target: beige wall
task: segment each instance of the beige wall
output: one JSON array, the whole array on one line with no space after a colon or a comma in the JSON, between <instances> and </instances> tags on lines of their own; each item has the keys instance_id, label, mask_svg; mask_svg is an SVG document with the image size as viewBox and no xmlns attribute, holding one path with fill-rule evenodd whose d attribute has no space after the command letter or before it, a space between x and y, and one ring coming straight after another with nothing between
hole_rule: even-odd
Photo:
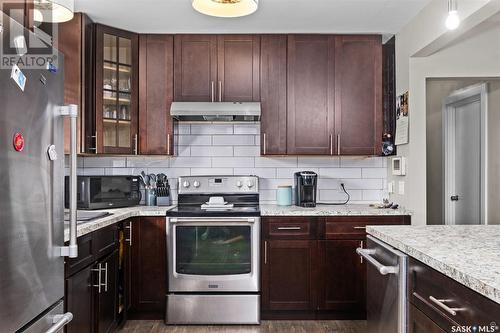
<instances>
[{"instance_id":1,"label":"beige wall","mask_svg":"<svg viewBox=\"0 0 500 333\"><path fill-rule=\"evenodd\" d=\"M487 177L489 181L488 202L493 203L488 206L487 214L489 223L494 224L500 224L500 206L495 204L500 198L498 189L500 185L500 176L497 170L500 165L500 155L498 149L500 142L500 100L500 79L462 78L427 79L426 92L426 136L427 202L427 224L443 224L442 216L444 208L442 204L443 190L442 164L443 160L442 141L443 134L442 121L442 114L443 100L454 91L471 85L484 82L488 84L488 132L487 144L489 148L488 154Z\"/></svg>"},{"instance_id":2,"label":"beige wall","mask_svg":"<svg viewBox=\"0 0 500 333\"><path fill-rule=\"evenodd\" d=\"M409 90L410 126L409 131L409 144L398 147L398 154L407 158L408 167L406 177L392 176L388 169L388 181L395 181L395 194L391 195L391 200L401 204L414 212L412 223L418 225L426 224L427 209L426 160L426 83L428 78L449 78L500 77L500 42L500 26L494 22L484 26L477 21L481 19L488 19L498 11L492 12L488 6L498 1L460 1L460 10L463 21L462 28L452 33L448 32L443 28L446 15L446 3L439 0L432 0L426 8L406 27L396 35L396 86L397 95ZM413 56L430 47L441 50L425 57ZM405 181L405 195L398 195L398 181Z\"/></svg>"}]
</instances>

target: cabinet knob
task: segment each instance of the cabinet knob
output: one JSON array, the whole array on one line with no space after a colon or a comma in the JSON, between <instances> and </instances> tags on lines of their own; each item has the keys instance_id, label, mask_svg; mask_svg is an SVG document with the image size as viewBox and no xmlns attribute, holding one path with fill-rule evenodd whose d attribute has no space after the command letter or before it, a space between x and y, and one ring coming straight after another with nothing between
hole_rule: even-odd
<instances>
[{"instance_id":1,"label":"cabinet knob","mask_svg":"<svg viewBox=\"0 0 500 333\"><path fill-rule=\"evenodd\" d=\"M188 181L184 181L183 183L183 187L186 188L188 188L190 186L190 182Z\"/></svg>"}]
</instances>

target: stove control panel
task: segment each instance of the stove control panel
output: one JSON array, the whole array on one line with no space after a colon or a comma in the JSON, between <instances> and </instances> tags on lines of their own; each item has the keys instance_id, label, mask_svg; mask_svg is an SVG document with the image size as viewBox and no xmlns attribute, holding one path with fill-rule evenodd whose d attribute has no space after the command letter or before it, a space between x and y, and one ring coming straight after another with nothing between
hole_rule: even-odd
<instances>
[{"instance_id":1,"label":"stove control panel","mask_svg":"<svg viewBox=\"0 0 500 333\"><path fill-rule=\"evenodd\" d=\"M248 193L258 193L259 189L259 180L257 176L237 176L229 175L227 176L191 176L179 177L179 194L198 193Z\"/></svg>"}]
</instances>

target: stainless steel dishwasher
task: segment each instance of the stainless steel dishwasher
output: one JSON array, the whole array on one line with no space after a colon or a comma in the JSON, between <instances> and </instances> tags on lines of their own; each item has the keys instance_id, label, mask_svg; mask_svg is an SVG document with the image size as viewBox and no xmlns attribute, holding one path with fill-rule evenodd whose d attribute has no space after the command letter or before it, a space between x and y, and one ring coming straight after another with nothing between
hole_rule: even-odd
<instances>
[{"instance_id":1,"label":"stainless steel dishwasher","mask_svg":"<svg viewBox=\"0 0 500 333\"><path fill-rule=\"evenodd\" d=\"M369 333L407 333L406 279L407 275L407 255L397 250L385 243L369 235L367 238L367 245L365 249L359 247L356 251L361 257L367 261L367 324Z\"/></svg>"}]
</instances>

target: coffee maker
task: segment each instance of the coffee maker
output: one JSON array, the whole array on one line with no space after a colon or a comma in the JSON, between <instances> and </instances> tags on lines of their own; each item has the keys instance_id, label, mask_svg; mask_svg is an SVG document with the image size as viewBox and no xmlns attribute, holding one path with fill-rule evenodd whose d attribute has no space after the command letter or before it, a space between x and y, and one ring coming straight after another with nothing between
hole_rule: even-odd
<instances>
[{"instance_id":1,"label":"coffee maker","mask_svg":"<svg viewBox=\"0 0 500 333\"><path fill-rule=\"evenodd\" d=\"M316 207L317 178L317 174L311 171L302 171L294 173L295 187L295 196L296 200L295 202L297 206L306 207Z\"/></svg>"}]
</instances>

